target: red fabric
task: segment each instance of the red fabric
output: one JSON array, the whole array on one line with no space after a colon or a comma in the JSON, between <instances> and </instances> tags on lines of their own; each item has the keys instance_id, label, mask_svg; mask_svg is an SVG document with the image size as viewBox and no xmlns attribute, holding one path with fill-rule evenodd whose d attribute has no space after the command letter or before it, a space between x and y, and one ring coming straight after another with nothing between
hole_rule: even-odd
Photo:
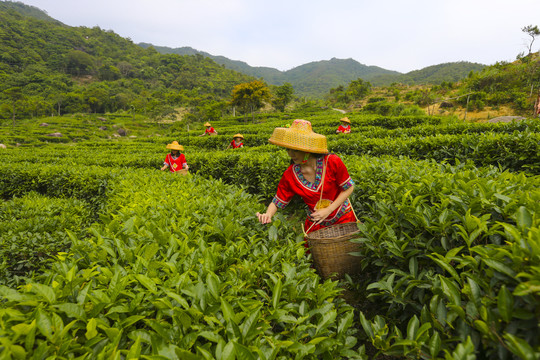
<instances>
[{"instance_id":1,"label":"red fabric","mask_svg":"<svg viewBox=\"0 0 540 360\"><path fill-rule=\"evenodd\" d=\"M243 143L239 143L237 146L234 140L232 142L231 140L231 145L233 149L234 149L238 148L243 147Z\"/></svg>"},{"instance_id":2,"label":"red fabric","mask_svg":"<svg viewBox=\"0 0 540 360\"><path fill-rule=\"evenodd\" d=\"M215 133L216 132L214 128L212 127L207 128L205 130L205 134Z\"/></svg>"},{"instance_id":3,"label":"red fabric","mask_svg":"<svg viewBox=\"0 0 540 360\"><path fill-rule=\"evenodd\" d=\"M180 170L184 168L184 165L187 165L186 159L184 154L180 154L175 160L171 155L172 154L167 154L165 161L166 162L164 163L169 165L169 169L171 172L175 172Z\"/></svg>"},{"instance_id":4,"label":"red fabric","mask_svg":"<svg viewBox=\"0 0 540 360\"><path fill-rule=\"evenodd\" d=\"M294 195L299 195L307 205L310 213L314 211L314 207L321 197L323 166L323 161L328 166L324 178L324 186L322 199L334 201L342 191L346 190L354 184L345 165L337 155L330 154L317 159L317 167L315 180L312 184L306 180L301 173L300 169L300 165L290 165L284 173L278 185L277 193L273 200L274 204L279 208L284 208L291 200ZM338 223L357 221L352 214L352 218L347 215L351 210L350 202L346 200L343 205L330 214L327 219L320 224L313 227L310 231L314 231L314 229L332 225ZM311 224L309 216L306 220L307 230Z\"/></svg>"},{"instance_id":5,"label":"red fabric","mask_svg":"<svg viewBox=\"0 0 540 360\"><path fill-rule=\"evenodd\" d=\"M351 130L350 125L344 126L345 125L340 125L337 130L338 133L350 133Z\"/></svg>"}]
</instances>

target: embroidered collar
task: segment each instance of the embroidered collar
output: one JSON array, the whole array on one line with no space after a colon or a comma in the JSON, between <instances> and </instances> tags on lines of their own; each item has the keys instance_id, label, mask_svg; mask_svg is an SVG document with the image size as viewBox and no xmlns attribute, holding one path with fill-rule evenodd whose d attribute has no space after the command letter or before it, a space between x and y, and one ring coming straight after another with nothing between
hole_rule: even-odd
<instances>
[{"instance_id":1,"label":"embroidered collar","mask_svg":"<svg viewBox=\"0 0 540 360\"><path fill-rule=\"evenodd\" d=\"M312 183L307 180L303 175L301 171L301 167L298 163L293 165L293 170L296 177L303 186L316 192L321 184L323 169L324 156L317 158L316 168L315 181Z\"/></svg>"}]
</instances>

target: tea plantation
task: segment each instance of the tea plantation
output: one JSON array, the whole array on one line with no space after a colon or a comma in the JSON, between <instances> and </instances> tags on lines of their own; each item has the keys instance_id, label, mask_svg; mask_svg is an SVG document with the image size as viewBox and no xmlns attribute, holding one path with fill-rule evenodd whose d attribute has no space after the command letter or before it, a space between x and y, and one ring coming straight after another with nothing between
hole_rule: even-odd
<instances>
[{"instance_id":1,"label":"tea plantation","mask_svg":"<svg viewBox=\"0 0 540 360\"><path fill-rule=\"evenodd\" d=\"M233 118L211 123L220 135L202 138L202 125L159 124L118 116L37 119L0 127L0 170L0 359L512 359L540 359L540 124L536 119L509 123L464 123L452 118L432 116L387 117L350 112L353 133L345 135L334 134L340 118L335 112L322 110L256 118L256 123ZM359 219L361 251L356 254L363 273L337 281L323 279L313 270L311 257L305 251L300 223L305 215L299 200L278 214L271 225L258 224L255 213L266 208L289 161L285 151L266 142L275 127L290 125L295 117L311 121L315 132L327 135L329 149L342 157L356 185L351 200ZM182 144L191 172L187 177L159 171L167 152L165 145L175 140ZM237 132L244 135L246 148L224 150ZM123 128L127 136L115 136Z\"/></svg>"}]
</instances>

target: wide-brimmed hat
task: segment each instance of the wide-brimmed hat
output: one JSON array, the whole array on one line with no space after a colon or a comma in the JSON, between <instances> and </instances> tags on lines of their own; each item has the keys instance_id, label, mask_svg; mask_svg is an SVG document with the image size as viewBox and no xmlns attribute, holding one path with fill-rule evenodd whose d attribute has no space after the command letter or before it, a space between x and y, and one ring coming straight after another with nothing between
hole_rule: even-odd
<instances>
[{"instance_id":1,"label":"wide-brimmed hat","mask_svg":"<svg viewBox=\"0 0 540 360\"><path fill-rule=\"evenodd\" d=\"M345 122L346 123L351 124L351 121L347 118L349 117L344 117L340 119L341 122Z\"/></svg>"},{"instance_id":2,"label":"wide-brimmed hat","mask_svg":"<svg viewBox=\"0 0 540 360\"><path fill-rule=\"evenodd\" d=\"M183 151L184 149L185 148L176 141L171 142L173 143L167 145L166 147L167 149Z\"/></svg>"},{"instance_id":3,"label":"wide-brimmed hat","mask_svg":"<svg viewBox=\"0 0 540 360\"><path fill-rule=\"evenodd\" d=\"M327 146L327 141L326 136L313 132L312 127L310 122L302 119L295 119L290 128L285 128L279 127L274 129L273 133L269 140L269 143L291 149L312 153L324 154L328 153Z\"/></svg>"},{"instance_id":4,"label":"wide-brimmed hat","mask_svg":"<svg viewBox=\"0 0 540 360\"><path fill-rule=\"evenodd\" d=\"M212 125L208 122L207 122L203 125L207 127L210 126Z\"/></svg>"},{"instance_id":5,"label":"wide-brimmed hat","mask_svg":"<svg viewBox=\"0 0 540 360\"><path fill-rule=\"evenodd\" d=\"M239 133L235 134L235 136L234 134L233 139L235 138L239 138L244 139L243 135Z\"/></svg>"}]
</instances>

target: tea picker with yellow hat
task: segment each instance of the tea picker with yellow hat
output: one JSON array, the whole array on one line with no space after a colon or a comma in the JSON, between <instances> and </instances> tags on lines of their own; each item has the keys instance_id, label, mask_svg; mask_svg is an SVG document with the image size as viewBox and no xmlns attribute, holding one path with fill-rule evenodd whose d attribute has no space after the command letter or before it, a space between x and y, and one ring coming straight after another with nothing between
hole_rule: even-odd
<instances>
[{"instance_id":1,"label":"tea picker with yellow hat","mask_svg":"<svg viewBox=\"0 0 540 360\"><path fill-rule=\"evenodd\" d=\"M349 117L344 117L340 119L341 123L337 130L336 129L336 133L344 133L344 134L352 132L351 131L351 125L350 127L351 121L347 118Z\"/></svg>"},{"instance_id":2,"label":"tea picker with yellow hat","mask_svg":"<svg viewBox=\"0 0 540 360\"><path fill-rule=\"evenodd\" d=\"M285 170L279 183L276 194L265 213L257 213L258 221L263 224L270 223L278 208L283 209L290 202L294 195L299 195L307 205L308 211L308 216L305 221L305 228L307 233L332 225L357 221L348 198L354 190L354 184L343 162L336 154L328 154L326 136L314 133L309 121L297 119L293 123L290 128L276 128L268 142L286 148L292 164Z\"/></svg>"},{"instance_id":3,"label":"tea picker with yellow hat","mask_svg":"<svg viewBox=\"0 0 540 360\"><path fill-rule=\"evenodd\" d=\"M184 169L188 171L189 167L187 164L185 155L179 152L184 150L183 146L176 141L171 142L173 143L167 145L166 148L172 151L166 156L163 167L161 169L162 171L168 168L172 172L176 172Z\"/></svg>"},{"instance_id":4,"label":"tea picker with yellow hat","mask_svg":"<svg viewBox=\"0 0 540 360\"><path fill-rule=\"evenodd\" d=\"M232 147L234 149L238 148L242 148L244 144L243 144L242 140L244 139L243 135L238 133L233 136L233 139L227 148L228 149Z\"/></svg>"},{"instance_id":5,"label":"tea picker with yellow hat","mask_svg":"<svg viewBox=\"0 0 540 360\"><path fill-rule=\"evenodd\" d=\"M217 135L217 131L213 128L209 122L206 122L204 125L206 128L204 133L198 136L213 135Z\"/></svg>"}]
</instances>

